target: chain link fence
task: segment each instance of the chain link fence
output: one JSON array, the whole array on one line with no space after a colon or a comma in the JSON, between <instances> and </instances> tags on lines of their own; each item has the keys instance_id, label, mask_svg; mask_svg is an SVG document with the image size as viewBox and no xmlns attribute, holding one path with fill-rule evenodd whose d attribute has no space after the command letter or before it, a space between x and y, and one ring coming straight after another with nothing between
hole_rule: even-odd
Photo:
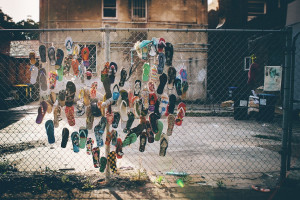
<instances>
[{"instance_id":1,"label":"chain link fence","mask_svg":"<svg viewBox=\"0 0 300 200\"><path fill-rule=\"evenodd\" d=\"M285 31L266 31L242 30L244 31L157 29L104 29L61 30L1 31L2 34L30 33L27 39L33 38L38 40L11 41L9 54L0 56L1 84L1 102L2 108L0 138L1 163L8 162L15 170L29 172L39 172L51 169L87 174L97 172L97 178L127 175L132 178L143 174L155 181L162 181L156 177L163 176L166 182L175 183L178 176L190 177L193 182L199 184L212 184L230 181L240 184L244 178L259 182L264 175L278 179L281 168L282 127L283 103L283 73L286 39ZM87 137L94 140L93 147L97 147L97 125L101 125L103 115L111 120L110 115L121 111L121 119L116 129L109 122L103 135L104 143L115 129L121 141L131 144L122 148L123 156L115 160L118 173L111 173L109 168L112 163L108 164L105 173L98 172L101 168L95 168L93 160L94 153L87 154L86 140L80 137L79 142L82 146L76 154L71 135L75 132L81 133L80 129L88 129ZM105 62L113 63L116 71L114 82L108 86L112 92L116 92L114 85L123 80L122 73L127 75L123 86L119 86L120 96L111 108L99 105L109 98L105 84ZM146 121L153 121L150 110L145 116L145 98L156 108L156 117L164 111L163 106L172 104L174 111L169 107L170 114L177 120L172 132L168 130L172 125L172 118L162 114L150 127L157 125L159 130L153 143L149 137L149 125L138 126ZM71 107L61 104L61 90L71 90L66 86L70 82L74 83L76 90ZM105 157L112 151L119 152L113 143L101 145L98 158ZM56 62L63 55L59 54L55 64L51 63L49 49L54 46L55 56L60 48L64 53L61 64ZM39 108L45 100L48 105L41 123L36 123ZM149 99L143 96L144 87L151 90L147 76L154 84L155 89ZM94 101L102 108L102 116L93 112L93 122L91 126L91 110ZM125 113L135 113L133 124L121 122ZM64 127L70 131L65 149L61 147L65 132ZM42 44L46 48L46 61L42 60L39 49ZM55 140L50 138L49 120L55 123L53 128ZM70 124L70 107L74 108L75 125ZM66 44L69 36L73 45L69 56ZM35 65L29 57L29 52L35 51ZM82 52L86 47L90 52L87 60ZM162 48L160 38L164 38L167 47ZM128 102L127 108L123 107L120 99ZM162 72L167 76L156 74L156 70ZM176 123L183 117L182 125ZM271 77L271 70L275 70L275 75ZM145 150L141 153L141 143ZM73 53L76 45L79 49ZM86 94L90 103L86 103ZM149 68L144 64L149 62ZM99 161L101 166L107 166ZM152 103L153 98L157 103ZM163 91L157 92L157 88Z\"/></svg>"}]
</instances>

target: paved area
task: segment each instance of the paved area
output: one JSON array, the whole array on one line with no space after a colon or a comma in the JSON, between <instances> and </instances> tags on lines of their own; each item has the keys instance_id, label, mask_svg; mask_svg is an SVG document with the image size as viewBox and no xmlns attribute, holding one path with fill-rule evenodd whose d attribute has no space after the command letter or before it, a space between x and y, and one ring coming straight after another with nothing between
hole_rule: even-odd
<instances>
[{"instance_id":1,"label":"paved area","mask_svg":"<svg viewBox=\"0 0 300 200\"><path fill-rule=\"evenodd\" d=\"M242 189L247 188L252 184L265 184L269 187L275 187L280 172L280 147L281 129L275 124L264 123L253 120L237 121L230 117L185 117L182 127L175 126L173 134L169 138L169 144L165 158L159 156L159 142L147 143L145 152L139 152L139 141L123 149L125 155L116 161L118 168L131 169L144 172L153 180L160 176L164 176L168 180L167 172L184 172L190 175L195 183L215 186L217 182L221 180L229 187ZM16 147L10 152L5 154L5 158L21 171L43 171L47 168L52 170L67 169L75 169L71 172L87 174L96 174L100 177L104 177L93 165L91 156L87 155L84 148L78 153L73 153L70 139L65 149L60 148L62 128L67 127L71 132L78 131L81 126L85 126L85 116L76 118L76 126L70 127L63 112L59 128L55 128L56 144L48 145L44 123L49 119L53 119L53 114L47 114L41 125L35 124L37 105L33 105L13 109L15 114L6 113L8 117L12 117L0 131L0 146L5 147ZM125 135L119 125L117 131L123 140ZM164 125L163 133L167 128L167 119L161 119ZM95 118L94 125L99 122L101 118ZM105 154L104 147L101 147L101 155ZM88 135L94 138L92 129ZM136 119L133 127L138 123ZM112 145L111 150L116 149Z\"/></svg>"}]
</instances>

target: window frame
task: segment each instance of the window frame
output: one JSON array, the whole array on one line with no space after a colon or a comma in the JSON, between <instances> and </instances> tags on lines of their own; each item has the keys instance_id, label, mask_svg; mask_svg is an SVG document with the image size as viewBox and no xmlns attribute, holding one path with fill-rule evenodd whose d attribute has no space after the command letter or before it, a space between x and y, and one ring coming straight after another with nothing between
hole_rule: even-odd
<instances>
[{"instance_id":1,"label":"window frame","mask_svg":"<svg viewBox=\"0 0 300 200\"><path fill-rule=\"evenodd\" d=\"M102 19L117 19L118 17L118 11L117 13L118 7L118 0L114 0L116 1L116 8L115 6L116 12L116 17L105 17L104 14L104 0L102 0ZM106 7L109 8L113 8L111 7Z\"/></svg>"},{"instance_id":2,"label":"window frame","mask_svg":"<svg viewBox=\"0 0 300 200\"><path fill-rule=\"evenodd\" d=\"M134 0L131 0L131 17L132 21L146 21L147 19L147 2L149 1L145 0L144 0L145 2L145 17L142 18L135 15L134 14Z\"/></svg>"}]
</instances>

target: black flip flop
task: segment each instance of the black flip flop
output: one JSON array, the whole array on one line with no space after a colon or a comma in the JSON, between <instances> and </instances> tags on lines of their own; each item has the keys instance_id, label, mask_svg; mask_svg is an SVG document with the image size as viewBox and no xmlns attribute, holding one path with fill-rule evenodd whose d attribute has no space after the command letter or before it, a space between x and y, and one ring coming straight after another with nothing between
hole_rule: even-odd
<instances>
[{"instance_id":1,"label":"black flip flop","mask_svg":"<svg viewBox=\"0 0 300 200\"><path fill-rule=\"evenodd\" d=\"M134 121L135 117L133 113L131 112L129 112L128 115L128 121L126 123L126 128L122 131L125 133L127 133L130 129Z\"/></svg>"},{"instance_id":2,"label":"black flip flop","mask_svg":"<svg viewBox=\"0 0 300 200\"><path fill-rule=\"evenodd\" d=\"M99 107L98 106L98 99L92 99L90 104L91 104L92 115L95 117L100 117L101 115L101 111Z\"/></svg>"},{"instance_id":3,"label":"black flip flop","mask_svg":"<svg viewBox=\"0 0 300 200\"><path fill-rule=\"evenodd\" d=\"M119 86L122 87L123 87L127 77L127 73L124 67L121 71L120 79Z\"/></svg>"},{"instance_id":4,"label":"black flip flop","mask_svg":"<svg viewBox=\"0 0 300 200\"><path fill-rule=\"evenodd\" d=\"M46 61L46 49L45 45L40 45L39 49L40 59L41 57L41 62L45 63Z\"/></svg>"},{"instance_id":5,"label":"black flip flop","mask_svg":"<svg viewBox=\"0 0 300 200\"><path fill-rule=\"evenodd\" d=\"M145 151L145 147L147 143L147 133L146 132L142 132L142 134L140 136L140 143L139 150L140 152L144 152Z\"/></svg>"},{"instance_id":6,"label":"black flip flop","mask_svg":"<svg viewBox=\"0 0 300 200\"><path fill-rule=\"evenodd\" d=\"M119 124L120 118L120 113L118 112L114 112L114 119L112 123L112 127L115 128L117 128Z\"/></svg>"},{"instance_id":7,"label":"black flip flop","mask_svg":"<svg viewBox=\"0 0 300 200\"><path fill-rule=\"evenodd\" d=\"M56 56L56 64L54 65L59 66L58 70L60 68L64 57L64 53L63 50L59 49L57 49Z\"/></svg>"},{"instance_id":8,"label":"black flip flop","mask_svg":"<svg viewBox=\"0 0 300 200\"><path fill-rule=\"evenodd\" d=\"M168 113L173 114L174 114L175 105L176 101L176 96L173 94L172 93L169 97L169 100Z\"/></svg>"},{"instance_id":9,"label":"black flip flop","mask_svg":"<svg viewBox=\"0 0 300 200\"><path fill-rule=\"evenodd\" d=\"M74 102L74 98L76 90L76 86L75 85L72 81L68 81L66 85L66 98L65 105L69 107L71 107L72 106Z\"/></svg>"},{"instance_id":10,"label":"black flip flop","mask_svg":"<svg viewBox=\"0 0 300 200\"><path fill-rule=\"evenodd\" d=\"M67 128L63 128L62 133L62 137L61 146L62 148L66 148L67 142L68 142L69 134L69 130Z\"/></svg>"},{"instance_id":11,"label":"black flip flop","mask_svg":"<svg viewBox=\"0 0 300 200\"><path fill-rule=\"evenodd\" d=\"M182 95L182 91L181 87L182 89L181 80L177 78L176 78L174 82L174 83L176 90L177 93L180 97Z\"/></svg>"},{"instance_id":12,"label":"black flip flop","mask_svg":"<svg viewBox=\"0 0 300 200\"><path fill-rule=\"evenodd\" d=\"M166 65L171 66L172 66L173 52L173 45L171 43L167 42L166 45L165 49Z\"/></svg>"},{"instance_id":13,"label":"black flip flop","mask_svg":"<svg viewBox=\"0 0 300 200\"><path fill-rule=\"evenodd\" d=\"M160 79L160 83L157 89L157 93L160 94L162 94L164 90L164 88L167 82L168 77L167 76L164 72L159 78Z\"/></svg>"}]
</instances>

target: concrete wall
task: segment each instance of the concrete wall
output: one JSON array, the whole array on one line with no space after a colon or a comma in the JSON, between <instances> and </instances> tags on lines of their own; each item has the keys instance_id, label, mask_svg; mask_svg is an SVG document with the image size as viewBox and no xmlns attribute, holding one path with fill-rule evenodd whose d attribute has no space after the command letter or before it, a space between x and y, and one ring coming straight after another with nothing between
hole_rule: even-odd
<instances>
[{"instance_id":1,"label":"concrete wall","mask_svg":"<svg viewBox=\"0 0 300 200\"><path fill-rule=\"evenodd\" d=\"M207 22L207 2L200 0L175 0L171 1L151 0L147 0L147 20L138 22L131 20L131 0L117 0L117 19L102 19L102 2L98 0L81 1L79 0L67 0L63 1L53 0L40 0L40 12L41 28L99 28L108 25L112 27L123 28L177 28L182 29L191 28L206 28ZM188 72L190 88L186 98L193 100L206 98L206 83L207 55L206 51L200 51L195 49L202 47L199 44L207 45L207 33L165 32L135 32L121 31L110 33L111 45L110 61L118 63L118 74L116 78L117 83L119 80L119 72L123 66L129 72L130 64L130 50L134 45L135 42L147 39L151 40L153 36L158 38L162 37L173 44L175 48L173 65L179 71L184 64ZM64 40L67 36L71 36L75 44L96 44L97 48L97 73L93 75L99 82L99 86L101 85L100 78L101 71L105 63L104 46L104 33L95 31L68 31L60 31L56 32L43 33L40 41L48 47L52 44L57 48L62 48L65 52ZM136 79L141 79L141 68L139 67L133 77L125 86L133 89L133 84ZM143 65L141 60L134 56L135 64ZM55 69L46 62L46 68L50 70ZM183 43L195 43L186 47ZM186 51L181 49L189 47L193 49ZM85 85L92 81L88 81Z\"/></svg>"}]
</instances>

